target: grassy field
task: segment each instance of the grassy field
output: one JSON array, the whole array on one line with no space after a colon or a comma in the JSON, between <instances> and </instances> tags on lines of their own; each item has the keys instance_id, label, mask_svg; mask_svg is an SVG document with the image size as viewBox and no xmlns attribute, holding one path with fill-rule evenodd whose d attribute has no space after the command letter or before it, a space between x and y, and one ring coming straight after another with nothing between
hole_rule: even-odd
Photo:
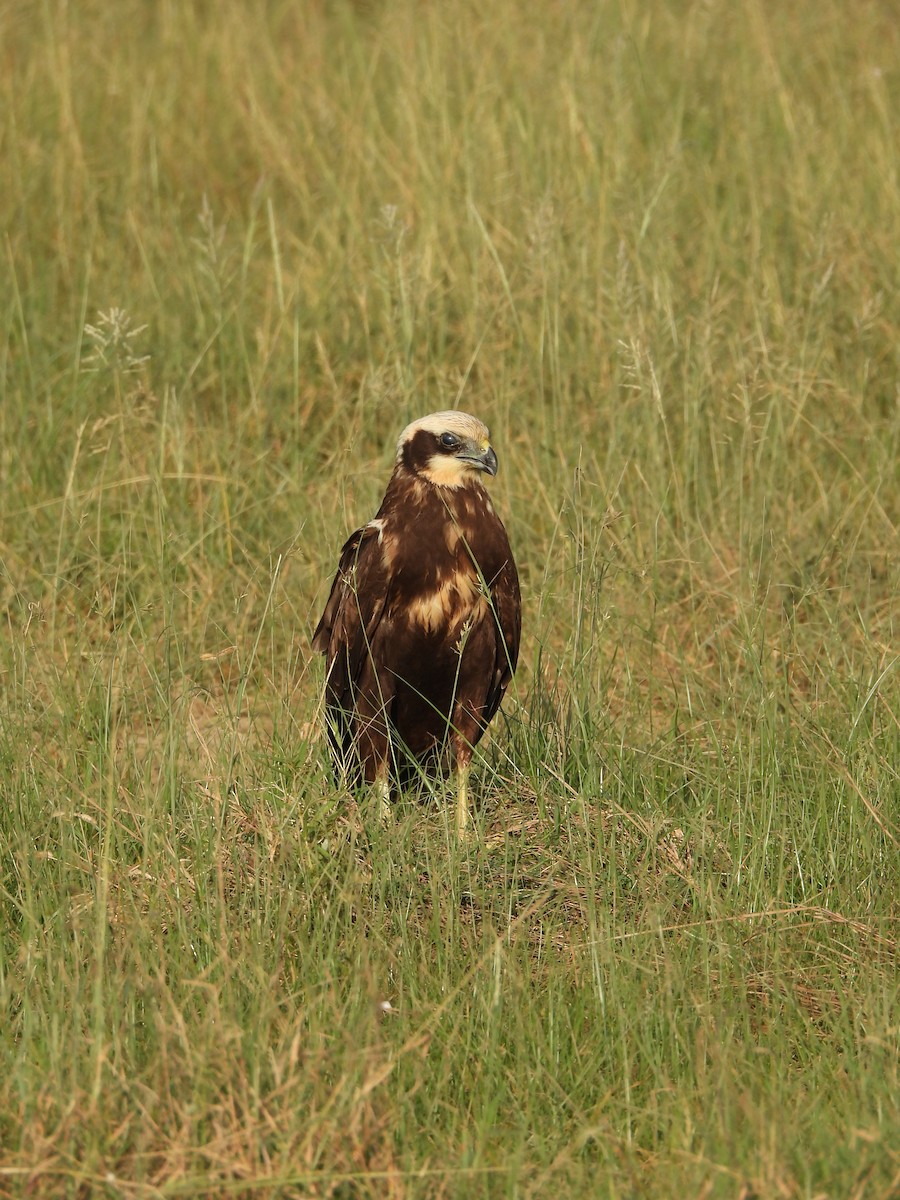
<instances>
[{"instance_id":1,"label":"grassy field","mask_svg":"<svg viewBox=\"0 0 900 1200\"><path fill-rule=\"evenodd\" d=\"M893 0L660 0L587 3L337 3L12 0L0 8L0 584L5 625L0 672L0 1197L704 1197L884 1200L900 1195L900 140L900 26ZM457 405L489 422L502 468L494 488L523 576L524 634L521 670L476 768L479 837L459 846L446 797L402 802L386 828L369 800L335 790L321 733L321 662L308 647L344 538L378 506L401 426L425 412Z\"/></svg>"}]
</instances>

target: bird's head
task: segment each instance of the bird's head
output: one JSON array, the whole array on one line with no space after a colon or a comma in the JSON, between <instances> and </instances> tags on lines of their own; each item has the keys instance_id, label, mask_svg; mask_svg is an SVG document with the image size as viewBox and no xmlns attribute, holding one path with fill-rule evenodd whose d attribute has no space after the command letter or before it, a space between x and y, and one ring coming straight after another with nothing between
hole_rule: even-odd
<instances>
[{"instance_id":1,"label":"bird's head","mask_svg":"<svg viewBox=\"0 0 900 1200\"><path fill-rule=\"evenodd\" d=\"M473 482L483 474L496 475L498 467L497 457L490 444L488 428L479 420L463 412L451 410L434 413L411 423L401 433L397 450L397 464L416 476L440 487L458 488Z\"/></svg>"}]
</instances>

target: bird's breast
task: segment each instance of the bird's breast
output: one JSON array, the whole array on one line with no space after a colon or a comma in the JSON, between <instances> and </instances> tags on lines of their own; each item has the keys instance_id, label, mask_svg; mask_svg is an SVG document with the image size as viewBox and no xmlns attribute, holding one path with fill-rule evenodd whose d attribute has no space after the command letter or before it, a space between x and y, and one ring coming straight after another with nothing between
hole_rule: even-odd
<instances>
[{"instance_id":1,"label":"bird's breast","mask_svg":"<svg viewBox=\"0 0 900 1200\"><path fill-rule=\"evenodd\" d=\"M465 622L475 620L487 611L488 603L476 577L465 571L456 571L438 583L436 587L418 591L408 599L407 612L409 621L431 634L443 629L449 634Z\"/></svg>"},{"instance_id":2,"label":"bird's breast","mask_svg":"<svg viewBox=\"0 0 900 1200\"><path fill-rule=\"evenodd\" d=\"M379 538L391 594L390 609L395 626L456 643L466 622L475 623L490 612L490 585L510 554L503 529L493 512L486 491L481 487L460 488L455 491L425 486L417 479L382 504ZM409 497L419 498L415 506Z\"/></svg>"}]
</instances>

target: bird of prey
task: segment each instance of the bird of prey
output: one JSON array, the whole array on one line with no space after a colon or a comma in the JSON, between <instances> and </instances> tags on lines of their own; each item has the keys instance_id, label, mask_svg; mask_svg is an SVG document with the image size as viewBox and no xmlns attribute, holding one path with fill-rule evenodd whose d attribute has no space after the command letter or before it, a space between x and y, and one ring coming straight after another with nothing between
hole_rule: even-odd
<instances>
[{"instance_id":1,"label":"bird of prey","mask_svg":"<svg viewBox=\"0 0 900 1200\"><path fill-rule=\"evenodd\" d=\"M521 620L519 580L506 531L482 481L497 472L498 461L483 422L461 411L441 411L412 422L400 434L393 473L376 517L352 534L343 547L326 607L313 637L313 647L326 657L325 699L331 745L338 768L350 781L375 785L385 807L395 789L421 773L440 777L455 769L457 829L464 836L469 824L468 774L473 751L498 708L518 662Z\"/></svg>"}]
</instances>

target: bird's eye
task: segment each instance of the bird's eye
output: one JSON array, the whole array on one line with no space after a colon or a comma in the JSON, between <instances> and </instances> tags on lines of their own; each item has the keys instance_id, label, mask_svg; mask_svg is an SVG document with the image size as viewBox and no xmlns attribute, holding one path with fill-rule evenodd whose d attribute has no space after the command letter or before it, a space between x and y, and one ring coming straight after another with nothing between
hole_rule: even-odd
<instances>
[{"instance_id":1,"label":"bird's eye","mask_svg":"<svg viewBox=\"0 0 900 1200\"><path fill-rule=\"evenodd\" d=\"M456 436L448 432L446 432L440 436L440 444L447 449L456 449L460 444L460 440Z\"/></svg>"}]
</instances>

